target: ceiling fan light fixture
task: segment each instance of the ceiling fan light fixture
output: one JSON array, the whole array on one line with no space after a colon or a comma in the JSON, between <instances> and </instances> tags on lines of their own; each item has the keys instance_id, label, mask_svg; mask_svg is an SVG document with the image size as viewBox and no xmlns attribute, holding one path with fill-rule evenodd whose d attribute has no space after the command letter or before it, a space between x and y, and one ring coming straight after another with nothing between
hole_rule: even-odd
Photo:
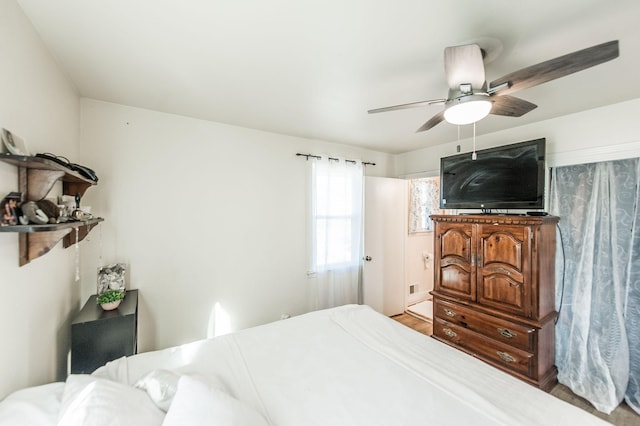
<instances>
[{"instance_id":1,"label":"ceiling fan light fixture","mask_svg":"<svg viewBox=\"0 0 640 426\"><path fill-rule=\"evenodd\" d=\"M444 112L444 118L448 123L456 125L462 125L474 123L486 117L490 112L492 107L492 103L487 95L476 94L476 95L463 96L447 102L445 111Z\"/></svg>"}]
</instances>

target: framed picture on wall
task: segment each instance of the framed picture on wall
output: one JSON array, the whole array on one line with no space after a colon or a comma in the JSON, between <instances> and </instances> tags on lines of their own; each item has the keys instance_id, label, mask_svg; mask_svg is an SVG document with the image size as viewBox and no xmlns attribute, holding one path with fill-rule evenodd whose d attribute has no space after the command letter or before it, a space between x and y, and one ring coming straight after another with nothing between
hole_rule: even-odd
<instances>
[{"instance_id":1,"label":"framed picture on wall","mask_svg":"<svg viewBox=\"0 0 640 426\"><path fill-rule=\"evenodd\" d=\"M428 177L426 178L413 179L410 181L409 214L409 234L416 233L433 231L433 222L429 216L433 214L439 214L443 212L439 207L439 191L440 177Z\"/></svg>"}]
</instances>

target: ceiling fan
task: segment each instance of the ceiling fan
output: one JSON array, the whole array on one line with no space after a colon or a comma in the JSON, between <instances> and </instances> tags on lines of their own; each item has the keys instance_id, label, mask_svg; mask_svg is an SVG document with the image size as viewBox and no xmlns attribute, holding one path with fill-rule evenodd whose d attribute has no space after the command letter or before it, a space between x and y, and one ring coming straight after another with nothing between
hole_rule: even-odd
<instances>
[{"instance_id":1,"label":"ceiling fan","mask_svg":"<svg viewBox=\"0 0 640 426\"><path fill-rule=\"evenodd\" d=\"M487 84L485 78L484 61L484 53L478 44L470 44L445 48L444 56L445 70L449 89L447 98L422 101L368 110L368 114L438 104L444 105L444 109L440 111L419 128L417 132L429 130L444 120L452 124L460 125L474 123L490 114L515 117L520 117L538 106L528 101L509 95L515 92L535 86L591 67L611 60L619 56L619 46L618 39L571 53L512 72Z\"/></svg>"}]
</instances>

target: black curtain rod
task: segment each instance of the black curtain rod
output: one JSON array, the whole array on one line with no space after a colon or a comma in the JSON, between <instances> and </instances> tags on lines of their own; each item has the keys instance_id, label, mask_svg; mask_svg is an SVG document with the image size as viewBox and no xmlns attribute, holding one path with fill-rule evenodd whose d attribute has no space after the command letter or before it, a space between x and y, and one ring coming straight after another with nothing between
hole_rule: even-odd
<instances>
[{"instance_id":1,"label":"black curtain rod","mask_svg":"<svg viewBox=\"0 0 640 426\"><path fill-rule=\"evenodd\" d=\"M320 156L309 154L296 153L296 156L302 156L306 157L307 161L311 156L311 158L320 159L321 159L321 156Z\"/></svg>"},{"instance_id":2,"label":"black curtain rod","mask_svg":"<svg viewBox=\"0 0 640 426\"><path fill-rule=\"evenodd\" d=\"M307 161L311 158L318 159L318 160L322 158L321 156L309 154L297 153L296 152L296 156L300 156L305 157ZM376 164L377 163L363 161L362 164L366 166L367 165L371 165L375 166ZM358 162L355 160L351 160L345 159L345 162L355 164ZM337 158L332 157L328 157L329 162L330 161L339 161L339 159Z\"/></svg>"}]
</instances>

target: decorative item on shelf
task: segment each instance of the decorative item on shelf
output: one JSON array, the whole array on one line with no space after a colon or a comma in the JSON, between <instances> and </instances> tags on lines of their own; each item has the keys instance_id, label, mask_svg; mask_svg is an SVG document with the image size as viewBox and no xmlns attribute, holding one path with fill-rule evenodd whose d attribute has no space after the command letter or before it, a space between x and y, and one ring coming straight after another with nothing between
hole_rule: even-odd
<instances>
[{"instance_id":1,"label":"decorative item on shelf","mask_svg":"<svg viewBox=\"0 0 640 426\"><path fill-rule=\"evenodd\" d=\"M71 220L82 221L86 221L92 219L93 217L90 212L91 208L89 206L82 208L80 206L80 202L81 198L79 193L77 193L74 198L75 202L75 207L72 211L70 216Z\"/></svg>"},{"instance_id":2,"label":"decorative item on shelf","mask_svg":"<svg viewBox=\"0 0 640 426\"><path fill-rule=\"evenodd\" d=\"M2 128L0 132L0 137L4 146L5 152L7 152L14 155L29 156L31 155L23 139L13 134L9 130Z\"/></svg>"},{"instance_id":3,"label":"decorative item on shelf","mask_svg":"<svg viewBox=\"0 0 640 426\"><path fill-rule=\"evenodd\" d=\"M59 213L56 203L49 199L44 199L36 201L38 208L44 212L49 218L49 223L57 223L57 220Z\"/></svg>"},{"instance_id":4,"label":"decorative item on shelf","mask_svg":"<svg viewBox=\"0 0 640 426\"><path fill-rule=\"evenodd\" d=\"M2 201L0 205L0 209L2 212L2 219L0 222L0 226L8 226L17 225L19 218L21 215L20 209L18 205L22 199L22 193L18 192L10 192Z\"/></svg>"},{"instance_id":5,"label":"decorative item on shelf","mask_svg":"<svg viewBox=\"0 0 640 426\"><path fill-rule=\"evenodd\" d=\"M124 292L117 290L108 290L97 295L97 302L102 308L104 310L108 311L116 309L124 298L125 297Z\"/></svg>"},{"instance_id":6,"label":"decorative item on shelf","mask_svg":"<svg viewBox=\"0 0 640 426\"><path fill-rule=\"evenodd\" d=\"M61 195L57 197L58 217L58 223L66 223L64 222L74 221L73 212L76 210L75 205L75 197L68 195Z\"/></svg>"},{"instance_id":7,"label":"decorative item on shelf","mask_svg":"<svg viewBox=\"0 0 640 426\"><path fill-rule=\"evenodd\" d=\"M35 201L28 201L21 204L20 209L21 213L18 217L20 225L35 224L58 223L59 210L57 206L53 201L46 199Z\"/></svg>"},{"instance_id":8,"label":"decorative item on shelf","mask_svg":"<svg viewBox=\"0 0 640 426\"><path fill-rule=\"evenodd\" d=\"M49 222L49 217L45 214L43 210L39 208L37 202L33 201L29 201L21 204L22 215L19 219L22 225L26 225L30 223L37 224L45 224Z\"/></svg>"}]
</instances>

